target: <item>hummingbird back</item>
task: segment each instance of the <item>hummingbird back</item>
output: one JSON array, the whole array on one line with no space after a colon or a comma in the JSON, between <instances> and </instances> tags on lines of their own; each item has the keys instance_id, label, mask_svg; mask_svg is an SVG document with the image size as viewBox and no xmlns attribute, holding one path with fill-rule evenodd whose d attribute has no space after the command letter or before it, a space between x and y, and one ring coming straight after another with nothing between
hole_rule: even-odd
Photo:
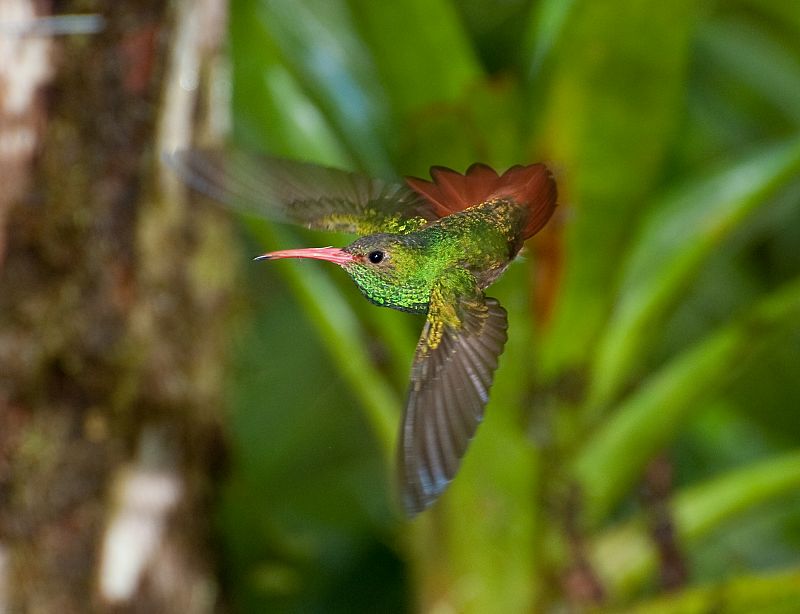
<instances>
[{"instance_id":1,"label":"hummingbird back","mask_svg":"<svg viewBox=\"0 0 800 614\"><path fill-rule=\"evenodd\" d=\"M515 165L500 175L488 165L477 163L470 166L464 175L445 167L435 166L431 168L432 181L411 177L406 177L406 182L411 188L431 202L437 215L441 218L485 202L496 200L511 201L524 208L528 212L521 231L522 241L536 234L548 221L556 207L557 193L555 180L547 167L540 163L525 166Z\"/></svg>"}]
</instances>

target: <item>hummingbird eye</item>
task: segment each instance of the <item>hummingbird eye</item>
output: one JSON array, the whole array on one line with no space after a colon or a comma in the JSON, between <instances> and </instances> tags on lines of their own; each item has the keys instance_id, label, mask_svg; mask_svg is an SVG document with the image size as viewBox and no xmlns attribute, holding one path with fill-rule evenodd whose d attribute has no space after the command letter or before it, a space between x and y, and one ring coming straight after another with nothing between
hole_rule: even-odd
<instances>
[{"instance_id":1,"label":"hummingbird eye","mask_svg":"<svg viewBox=\"0 0 800 614\"><path fill-rule=\"evenodd\" d=\"M379 250L374 250L369 253L368 256L369 261L374 264L377 264L383 261L384 257L384 252Z\"/></svg>"}]
</instances>

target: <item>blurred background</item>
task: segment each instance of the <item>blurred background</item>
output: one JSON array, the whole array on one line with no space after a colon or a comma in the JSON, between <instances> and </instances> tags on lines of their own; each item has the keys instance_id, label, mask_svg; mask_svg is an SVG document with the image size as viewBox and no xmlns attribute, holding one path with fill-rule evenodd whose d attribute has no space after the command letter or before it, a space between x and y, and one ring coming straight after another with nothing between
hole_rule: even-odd
<instances>
[{"instance_id":1,"label":"blurred background","mask_svg":"<svg viewBox=\"0 0 800 614\"><path fill-rule=\"evenodd\" d=\"M54 13L95 13L82 31L34 21L33 11L6 14L0 40L9 59L0 80L34 83L24 104L11 105L12 88L1 89L5 196L0 197L0 449L0 611L465 612L796 612L800 605L800 9L785 0L687 1L479 0L231 0L194 2L120 2L117 15L103 14L102 2L55 2ZM489 293L508 309L510 334L484 421L451 488L432 509L409 523L397 511L391 487L395 435L422 318L370 306L340 269L317 262L250 263L252 256L281 247L344 245L352 239L244 219L191 195L157 162L161 151L227 139L242 147L387 177L427 176L431 164L462 170L477 160L499 168L543 160L555 170L560 193L558 214ZM12 69L38 60L48 68L19 75ZM27 127L32 141L10 139Z\"/></svg>"}]
</instances>

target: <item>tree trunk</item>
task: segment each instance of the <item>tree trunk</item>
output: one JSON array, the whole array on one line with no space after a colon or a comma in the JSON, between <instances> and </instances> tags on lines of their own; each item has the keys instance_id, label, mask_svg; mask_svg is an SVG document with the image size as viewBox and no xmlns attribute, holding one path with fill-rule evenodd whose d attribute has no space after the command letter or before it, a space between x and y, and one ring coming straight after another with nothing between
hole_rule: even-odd
<instances>
[{"instance_id":1,"label":"tree trunk","mask_svg":"<svg viewBox=\"0 0 800 614\"><path fill-rule=\"evenodd\" d=\"M209 612L218 602L208 511L224 456L221 386L227 304L233 275L227 228L213 212L187 208L180 189L157 164L161 149L186 146L194 125L203 124L217 103L204 97L224 29L224 0L167 3L152 0L80 1L4 0L0 6L0 380L0 612ZM42 20L42 15L84 12L94 9L105 15L74 20Z\"/></svg>"}]
</instances>

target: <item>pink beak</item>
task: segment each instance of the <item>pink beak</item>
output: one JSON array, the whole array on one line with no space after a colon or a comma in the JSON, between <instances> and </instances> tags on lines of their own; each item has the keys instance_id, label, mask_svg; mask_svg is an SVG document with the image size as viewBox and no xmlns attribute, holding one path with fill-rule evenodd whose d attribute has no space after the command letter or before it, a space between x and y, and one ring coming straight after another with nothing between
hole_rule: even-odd
<instances>
[{"instance_id":1,"label":"pink beak","mask_svg":"<svg viewBox=\"0 0 800 614\"><path fill-rule=\"evenodd\" d=\"M321 248L312 248L283 250L267 253L257 257L253 260L267 260L289 258L302 258L324 260L340 265L340 266L354 261L353 255L338 248L330 247L325 247Z\"/></svg>"}]
</instances>

